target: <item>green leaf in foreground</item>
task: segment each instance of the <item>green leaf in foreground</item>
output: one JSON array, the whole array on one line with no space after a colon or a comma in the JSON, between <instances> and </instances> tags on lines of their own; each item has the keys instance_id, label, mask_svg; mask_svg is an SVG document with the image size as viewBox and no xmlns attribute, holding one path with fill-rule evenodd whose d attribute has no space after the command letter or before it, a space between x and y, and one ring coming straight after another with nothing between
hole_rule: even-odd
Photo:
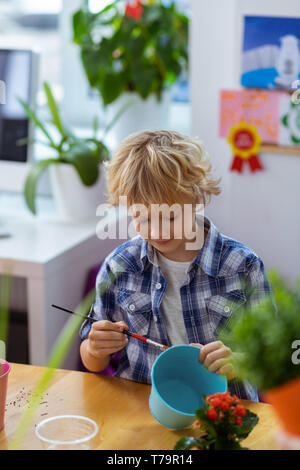
<instances>
[{"instance_id":1,"label":"green leaf in foreground","mask_svg":"<svg viewBox=\"0 0 300 470\"><path fill-rule=\"evenodd\" d=\"M300 301L297 281L294 289L286 285L285 281L277 272L272 270L268 274L272 288L277 311L275 312L272 297L267 296L258 304L252 307L248 307L231 320L229 330L220 330L219 339L236 353L233 360L234 365L238 371L239 378L248 380L260 390L265 391L273 389L300 377L300 364L294 364L291 359L293 342L300 338Z\"/></svg>"},{"instance_id":2,"label":"green leaf in foreground","mask_svg":"<svg viewBox=\"0 0 300 470\"><path fill-rule=\"evenodd\" d=\"M35 412L40 403L41 399L50 383L52 378L55 373L55 369L59 368L67 354L82 322L81 316L71 316L69 321L65 325L54 346L48 362L47 366L38 383L20 420L12 440L9 446L9 450L18 450L20 448L34 417ZM95 289L90 292L79 306L74 310L81 315L86 315L95 299ZM115 223L115 211L111 210L105 218L100 223L100 228L104 228L109 224ZM99 295L102 296L106 289L115 281L118 276L122 274L122 270L118 272L117 276L113 275L108 283L105 282L99 286ZM123 212L122 218L127 219L127 212Z\"/></svg>"},{"instance_id":3,"label":"green leaf in foreground","mask_svg":"<svg viewBox=\"0 0 300 470\"><path fill-rule=\"evenodd\" d=\"M42 375L38 383L20 420L12 441L9 446L9 450L19 450L22 442L25 437L28 430L34 417L35 412L40 403L42 397L50 383L55 373L55 369L59 368L69 349L82 322L82 318L77 316L72 316L66 324L61 333L57 341L51 354L45 371ZM93 290L84 300L79 307L76 308L76 312L82 315L86 315L90 307L94 300L95 292Z\"/></svg>"}]
</instances>

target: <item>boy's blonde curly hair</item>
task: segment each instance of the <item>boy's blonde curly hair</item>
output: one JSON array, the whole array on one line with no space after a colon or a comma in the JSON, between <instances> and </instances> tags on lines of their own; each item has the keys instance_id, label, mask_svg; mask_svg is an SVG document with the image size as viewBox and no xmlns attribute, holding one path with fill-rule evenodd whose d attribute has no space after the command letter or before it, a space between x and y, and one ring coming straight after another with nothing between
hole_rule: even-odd
<instances>
[{"instance_id":1,"label":"boy's blonde curly hair","mask_svg":"<svg viewBox=\"0 0 300 470\"><path fill-rule=\"evenodd\" d=\"M217 180L212 179L210 159L202 143L179 133L167 130L159 130L157 131L145 131L131 135L122 142L113 154L111 161L104 162L107 172L108 196L107 203L113 206L119 206L119 196L127 196L127 206L138 204L172 204L185 201L193 202L197 200L205 206L210 200L212 194L218 195L221 191L219 185L221 178Z\"/></svg>"}]
</instances>

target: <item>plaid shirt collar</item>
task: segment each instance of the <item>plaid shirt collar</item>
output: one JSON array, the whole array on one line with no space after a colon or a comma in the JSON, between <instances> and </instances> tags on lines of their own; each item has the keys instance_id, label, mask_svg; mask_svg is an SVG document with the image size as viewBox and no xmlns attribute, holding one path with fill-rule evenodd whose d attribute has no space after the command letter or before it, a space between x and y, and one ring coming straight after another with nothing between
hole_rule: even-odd
<instances>
[{"instance_id":1,"label":"plaid shirt collar","mask_svg":"<svg viewBox=\"0 0 300 470\"><path fill-rule=\"evenodd\" d=\"M189 271L193 269L197 265L209 276L217 277L218 276L220 260L223 246L223 240L220 232L208 217L204 217L204 225L207 235L203 245L189 267ZM146 240L142 239L142 245L140 257L141 264L141 268L139 272L143 272L145 270L146 260L158 267L157 255L154 247L147 242Z\"/></svg>"}]
</instances>

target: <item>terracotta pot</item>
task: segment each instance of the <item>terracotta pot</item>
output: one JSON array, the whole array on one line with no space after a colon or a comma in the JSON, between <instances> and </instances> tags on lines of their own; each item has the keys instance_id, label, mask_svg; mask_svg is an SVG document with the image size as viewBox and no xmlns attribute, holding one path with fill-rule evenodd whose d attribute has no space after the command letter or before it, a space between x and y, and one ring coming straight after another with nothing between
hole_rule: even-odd
<instances>
[{"instance_id":1,"label":"terracotta pot","mask_svg":"<svg viewBox=\"0 0 300 470\"><path fill-rule=\"evenodd\" d=\"M300 436L300 377L279 387L265 392L264 396L267 402L272 405L285 431L296 436Z\"/></svg>"}]
</instances>

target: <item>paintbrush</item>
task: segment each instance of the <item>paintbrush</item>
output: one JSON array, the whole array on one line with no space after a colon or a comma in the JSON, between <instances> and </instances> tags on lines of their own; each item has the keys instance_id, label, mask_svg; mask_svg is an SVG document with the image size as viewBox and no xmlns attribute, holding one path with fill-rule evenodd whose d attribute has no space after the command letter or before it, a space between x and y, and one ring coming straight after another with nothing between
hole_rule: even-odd
<instances>
[{"instance_id":1,"label":"paintbrush","mask_svg":"<svg viewBox=\"0 0 300 470\"><path fill-rule=\"evenodd\" d=\"M128 331L124 329L123 334L127 335L144 342L152 345L161 349L161 350L165 350L168 349L168 346L163 345L152 340L132 332ZM82 315L65 308L60 307L56 305L52 304L52 307L67 312L67 313L82 317L82 318L95 322L99 320L94 319L89 316Z\"/></svg>"}]
</instances>

